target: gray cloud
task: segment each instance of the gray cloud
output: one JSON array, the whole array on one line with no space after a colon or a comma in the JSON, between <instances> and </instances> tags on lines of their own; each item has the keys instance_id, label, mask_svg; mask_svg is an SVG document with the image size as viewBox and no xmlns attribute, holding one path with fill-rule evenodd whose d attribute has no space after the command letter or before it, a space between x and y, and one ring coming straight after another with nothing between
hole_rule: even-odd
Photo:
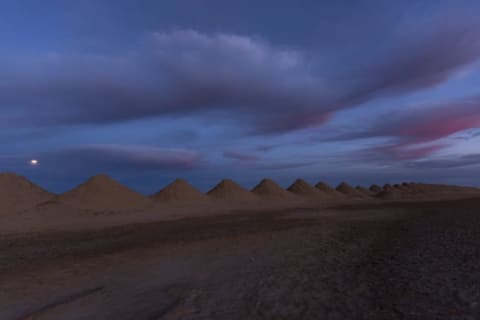
<instances>
[{"instance_id":1,"label":"gray cloud","mask_svg":"<svg viewBox=\"0 0 480 320\"><path fill-rule=\"evenodd\" d=\"M0 163L3 167L12 170L18 170L27 167L30 159L34 158L39 160L39 166L35 169L40 172L48 172L55 171L59 173L80 174L93 174L101 172L138 171L159 170L168 170L196 168L206 164L202 154L196 151L184 149L174 149L144 146L128 145L110 145L84 145L53 151L33 154L5 156L0 156Z\"/></svg>"},{"instance_id":2,"label":"gray cloud","mask_svg":"<svg viewBox=\"0 0 480 320\"><path fill-rule=\"evenodd\" d=\"M401 108L379 116L368 128L327 137L311 137L315 141L341 141L372 138L389 138L389 142L362 150L362 154L368 158L387 158L401 160L423 158L450 145L450 144L439 140L473 129L480 128L480 95L467 98L445 102L441 104L419 105ZM475 137L475 132L469 134L469 138Z\"/></svg>"},{"instance_id":3,"label":"gray cloud","mask_svg":"<svg viewBox=\"0 0 480 320\"><path fill-rule=\"evenodd\" d=\"M411 162L407 163L408 167L416 168L431 169L447 169L464 167L480 165L480 154L468 154L470 155L465 155L453 158L443 159L426 160L420 161Z\"/></svg>"},{"instance_id":4,"label":"gray cloud","mask_svg":"<svg viewBox=\"0 0 480 320\"><path fill-rule=\"evenodd\" d=\"M256 161L260 159L261 158L257 155L252 153L248 153L235 151L228 150L223 152L223 156L226 158L242 161Z\"/></svg>"},{"instance_id":5,"label":"gray cloud","mask_svg":"<svg viewBox=\"0 0 480 320\"><path fill-rule=\"evenodd\" d=\"M147 45L128 54L117 56L101 56L52 54L47 57L28 60L3 61L4 72L0 79L0 101L5 114L0 123L5 126L36 125L102 123L168 115L187 115L211 112L221 117L238 119L241 125L255 132L283 132L322 124L328 121L331 113L382 96L414 91L439 84L480 58L478 22L467 20L455 25L446 24L436 21L413 34L396 36L396 46L389 48L380 59L374 59L367 65L341 75L321 72L321 66L327 63L313 58L298 50L276 47L260 39L229 34L206 34L191 30L154 33Z\"/></svg>"}]
</instances>

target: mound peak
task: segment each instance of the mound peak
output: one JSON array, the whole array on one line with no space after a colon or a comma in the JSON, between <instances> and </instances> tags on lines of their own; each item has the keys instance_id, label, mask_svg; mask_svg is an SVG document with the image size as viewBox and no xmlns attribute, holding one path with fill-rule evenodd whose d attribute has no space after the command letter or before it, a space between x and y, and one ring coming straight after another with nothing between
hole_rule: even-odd
<instances>
[{"instance_id":1,"label":"mound peak","mask_svg":"<svg viewBox=\"0 0 480 320\"><path fill-rule=\"evenodd\" d=\"M203 201L208 199L206 195L199 191L186 181L182 179L176 179L171 183L161 190L152 196L153 199L161 201L170 202L188 202Z\"/></svg>"},{"instance_id":2,"label":"mound peak","mask_svg":"<svg viewBox=\"0 0 480 320\"><path fill-rule=\"evenodd\" d=\"M302 179L297 179L289 186L287 190L293 193L301 195L318 195L320 194L319 190L312 186Z\"/></svg>"},{"instance_id":3,"label":"mound peak","mask_svg":"<svg viewBox=\"0 0 480 320\"><path fill-rule=\"evenodd\" d=\"M220 200L248 201L256 200L256 195L245 189L231 179L224 179L218 183L215 187L208 191L207 195L213 198Z\"/></svg>"},{"instance_id":4,"label":"mound peak","mask_svg":"<svg viewBox=\"0 0 480 320\"><path fill-rule=\"evenodd\" d=\"M140 194L121 184L104 174L100 174L92 177L83 183L71 190L59 196L57 201L67 203L80 208L95 210L106 210L125 209L143 206L148 203L148 199Z\"/></svg>"},{"instance_id":5,"label":"mound peak","mask_svg":"<svg viewBox=\"0 0 480 320\"><path fill-rule=\"evenodd\" d=\"M0 213L12 213L16 211L32 208L41 203L50 200L54 195L33 183L24 177L13 173L0 173Z\"/></svg>"},{"instance_id":6,"label":"mound peak","mask_svg":"<svg viewBox=\"0 0 480 320\"><path fill-rule=\"evenodd\" d=\"M276 182L270 179L263 179L260 183L255 186L251 191L253 193L260 196L272 198L283 198L281 199L289 198L293 196L293 194L279 186Z\"/></svg>"}]
</instances>

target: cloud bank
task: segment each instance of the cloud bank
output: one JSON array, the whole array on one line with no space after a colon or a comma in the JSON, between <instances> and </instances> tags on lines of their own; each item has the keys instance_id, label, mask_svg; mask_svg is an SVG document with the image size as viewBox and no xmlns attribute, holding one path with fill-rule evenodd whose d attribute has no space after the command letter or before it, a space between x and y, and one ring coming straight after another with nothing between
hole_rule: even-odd
<instances>
[{"instance_id":1,"label":"cloud bank","mask_svg":"<svg viewBox=\"0 0 480 320\"><path fill-rule=\"evenodd\" d=\"M468 21L457 25L435 24L408 36L398 35L394 38L395 46L390 46L380 58L342 73L334 72L335 68L324 68L329 62L329 56L315 59L300 50L276 46L258 38L225 33L207 34L192 30L153 33L147 42L140 48L133 48L126 54L106 56L79 54L75 55L51 54L45 57L18 58L0 63L5 71L0 78L0 103L5 110L2 125L9 126L29 125L44 126L63 124L100 124L163 116L186 116L208 114L221 120L235 118L238 124L249 132L264 133L280 133L325 124L334 112L380 97L419 90L442 83L478 60L480 56L479 23Z\"/></svg>"}]
</instances>

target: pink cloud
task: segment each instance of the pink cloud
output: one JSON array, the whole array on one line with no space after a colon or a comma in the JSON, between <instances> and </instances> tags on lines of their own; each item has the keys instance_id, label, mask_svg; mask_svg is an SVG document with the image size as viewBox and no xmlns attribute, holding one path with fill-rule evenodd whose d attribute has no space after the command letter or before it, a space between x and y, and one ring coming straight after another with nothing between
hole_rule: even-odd
<instances>
[{"instance_id":1,"label":"pink cloud","mask_svg":"<svg viewBox=\"0 0 480 320\"><path fill-rule=\"evenodd\" d=\"M369 149L367 153L380 154L389 158L397 160L408 160L421 159L429 156L446 147L446 144L439 144L424 146L416 146L415 144L403 143L394 144L377 147Z\"/></svg>"},{"instance_id":2,"label":"pink cloud","mask_svg":"<svg viewBox=\"0 0 480 320\"><path fill-rule=\"evenodd\" d=\"M420 118L411 122L405 121L404 127L398 128L395 133L399 136L411 139L417 141L430 141L440 139L465 130L475 128L480 126L480 105L473 107L466 108L461 106L449 105L437 109L433 108L428 110L425 114L420 114Z\"/></svg>"}]
</instances>

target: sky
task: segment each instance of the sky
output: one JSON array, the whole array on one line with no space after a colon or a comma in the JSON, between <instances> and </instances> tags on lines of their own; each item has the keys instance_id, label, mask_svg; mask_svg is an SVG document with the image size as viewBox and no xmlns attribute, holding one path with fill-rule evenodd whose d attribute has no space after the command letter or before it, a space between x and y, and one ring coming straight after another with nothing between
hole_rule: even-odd
<instances>
[{"instance_id":1,"label":"sky","mask_svg":"<svg viewBox=\"0 0 480 320\"><path fill-rule=\"evenodd\" d=\"M71 1L2 0L0 9L0 171L18 173L54 192L64 192L95 174L104 173L144 194L154 193L177 177L186 179L201 190L208 190L223 178L232 178L249 189L264 177L273 178L285 187L299 176L312 183L323 181L335 185L342 181L362 185L415 181L480 186L480 2L467 0L384 1L380 0L297 1L151 0L93 0Z\"/></svg>"}]
</instances>

